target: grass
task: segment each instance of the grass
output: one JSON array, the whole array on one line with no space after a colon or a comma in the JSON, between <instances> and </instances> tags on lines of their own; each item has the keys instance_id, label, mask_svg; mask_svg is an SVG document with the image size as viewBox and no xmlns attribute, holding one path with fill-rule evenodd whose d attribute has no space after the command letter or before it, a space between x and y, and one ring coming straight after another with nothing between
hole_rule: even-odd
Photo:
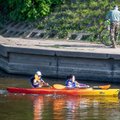
<instances>
[{"instance_id":1,"label":"grass","mask_svg":"<svg viewBox=\"0 0 120 120\"><path fill-rule=\"evenodd\" d=\"M105 19L105 17L108 11L116 4L116 0L115 1L111 1L111 5L109 2L109 0L99 2L95 1L88 1L76 0L73 2L69 1L71 0L66 0L65 3L60 6L56 6L51 14L43 19L43 20L39 22L36 27L39 29L44 29L49 33L53 31L58 37L58 39L68 39L71 33L76 33L85 32L90 33L90 35L83 38L83 40L94 42L103 41L99 39L104 38L104 41L109 39L105 36L107 36L107 33L101 34L103 30L104 31L106 29L104 25ZM120 4L119 2L118 5ZM102 37L101 36L102 34Z\"/></svg>"}]
</instances>

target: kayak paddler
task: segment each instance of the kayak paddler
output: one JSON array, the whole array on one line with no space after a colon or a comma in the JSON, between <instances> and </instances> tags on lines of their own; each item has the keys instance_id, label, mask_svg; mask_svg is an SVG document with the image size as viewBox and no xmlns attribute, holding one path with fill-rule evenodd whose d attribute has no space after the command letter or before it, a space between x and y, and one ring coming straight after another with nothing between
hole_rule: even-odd
<instances>
[{"instance_id":1,"label":"kayak paddler","mask_svg":"<svg viewBox=\"0 0 120 120\"><path fill-rule=\"evenodd\" d=\"M39 71L37 71L34 76L30 79L31 84L33 88L38 88L45 87L49 86L49 84L45 82L44 81L41 76L42 76L42 73Z\"/></svg>"},{"instance_id":2,"label":"kayak paddler","mask_svg":"<svg viewBox=\"0 0 120 120\"><path fill-rule=\"evenodd\" d=\"M75 80L75 76L71 74L68 76L67 75L67 79L65 83L65 84L67 88L87 88L91 86L84 84L82 84L80 83Z\"/></svg>"}]
</instances>

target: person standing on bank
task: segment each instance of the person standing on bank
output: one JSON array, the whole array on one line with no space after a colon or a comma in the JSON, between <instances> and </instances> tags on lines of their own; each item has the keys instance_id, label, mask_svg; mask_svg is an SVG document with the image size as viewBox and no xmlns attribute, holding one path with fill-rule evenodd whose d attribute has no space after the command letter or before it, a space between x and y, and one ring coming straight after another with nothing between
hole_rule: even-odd
<instances>
[{"instance_id":1,"label":"person standing on bank","mask_svg":"<svg viewBox=\"0 0 120 120\"><path fill-rule=\"evenodd\" d=\"M110 37L112 44L112 48L116 48L116 42L118 39L118 35L120 24L120 11L118 10L118 6L116 6L115 5L114 10L110 10L107 15L106 18L108 20L110 20Z\"/></svg>"}]
</instances>

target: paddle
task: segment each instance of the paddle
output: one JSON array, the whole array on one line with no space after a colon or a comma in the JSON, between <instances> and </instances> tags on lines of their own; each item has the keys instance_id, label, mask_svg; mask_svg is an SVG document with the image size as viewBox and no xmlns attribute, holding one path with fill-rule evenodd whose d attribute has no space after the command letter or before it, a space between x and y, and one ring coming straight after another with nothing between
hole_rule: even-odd
<instances>
[{"instance_id":1,"label":"paddle","mask_svg":"<svg viewBox=\"0 0 120 120\"><path fill-rule=\"evenodd\" d=\"M110 88L112 86L108 84L108 85L95 86L93 86L93 88L97 88L105 90Z\"/></svg>"},{"instance_id":2,"label":"paddle","mask_svg":"<svg viewBox=\"0 0 120 120\"><path fill-rule=\"evenodd\" d=\"M65 89L67 87L61 84L55 84L54 83L53 88L58 89Z\"/></svg>"},{"instance_id":3,"label":"paddle","mask_svg":"<svg viewBox=\"0 0 120 120\"><path fill-rule=\"evenodd\" d=\"M108 84L108 85L95 86L91 87L97 89L95 88L99 89L97 88L105 90L110 88L112 86ZM54 83L53 88L58 89L65 89L67 87L61 84L55 84Z\"/></svg>"}]
</instances>

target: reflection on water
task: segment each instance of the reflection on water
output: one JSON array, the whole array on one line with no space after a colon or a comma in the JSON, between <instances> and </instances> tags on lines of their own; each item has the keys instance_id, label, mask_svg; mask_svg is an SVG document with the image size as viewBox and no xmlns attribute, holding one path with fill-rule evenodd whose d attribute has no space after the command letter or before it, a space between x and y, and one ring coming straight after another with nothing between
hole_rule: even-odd
<instances>
[{"instance_id":1,"label":"reflection on water","mask_svg":"<svg viewBox=\"0 0 120 120\"><path fill-rule=\"evenodd\" d=\"M34 95L16 94L10 94L6 92L5 88L9 86L22 87L30 87L29 82L24 80L28 80L30 78L17 78L12 77L8 78L0 78L0 120L120 120L120 100L116 97L88 97L64 96L42 95ZM52 81L52 83L49 79L48 83L54 84L56 81ZM119 84L118 86L114 86L114 88L120 88ZM95 84L91 84L91 86L96 85L96 82ZM57 81L59 83L61 83L61 81Z\"/></svg>"},{"instance_id":2,"label":"reflection on water","mask_svg":"<svg viewBox=\"0 0 120 120\"><path fill-rule=\"evenodd\" d=\"M35 95L15 94L5 94L7 95L1 94L0 97L0 105L2 109L0 109L0 116L1 120L29 120L27 119L32 120L87 120L85 119L94 120L119 120L120 118L120 106L119 99L116 97L95 97L97 98L89 97L80 97L64 96L40 95Z\"/></svg>"},{"instance_id":3,"label":"reflection on water","mask_svg":"<svg viewBox=\"0 0 120 120\"><path fill-rule=\"evenodd\" d=\"M117 113L120 113L119 110L120 109L119 104L119 99L116 97L106 97L98 98L100 97L94 98L89 98L65 96L35 96L33 100L33 104L34 120L41 120L48 119L48 118L52 120L78 120L83 119L81 120L88 119L96 119L100 120L102 119L106 119L110 120L112 116L112 120L113 120L113 117L116 120L117 116L113 116ZM119 117L119 114L118 115Z\"/></svg>"},{"instance_id":4,"label":"reflection on water","mask_svg":"<svg viewBox=\"0 0 120 120\"><path fill-rule=\"evenodd\" d=\"M34 120L41 120L42 119L43 107L44 100L43 96L37 96L33 101L33 110L34 116Z\"/></svg>"}]
</instances>

